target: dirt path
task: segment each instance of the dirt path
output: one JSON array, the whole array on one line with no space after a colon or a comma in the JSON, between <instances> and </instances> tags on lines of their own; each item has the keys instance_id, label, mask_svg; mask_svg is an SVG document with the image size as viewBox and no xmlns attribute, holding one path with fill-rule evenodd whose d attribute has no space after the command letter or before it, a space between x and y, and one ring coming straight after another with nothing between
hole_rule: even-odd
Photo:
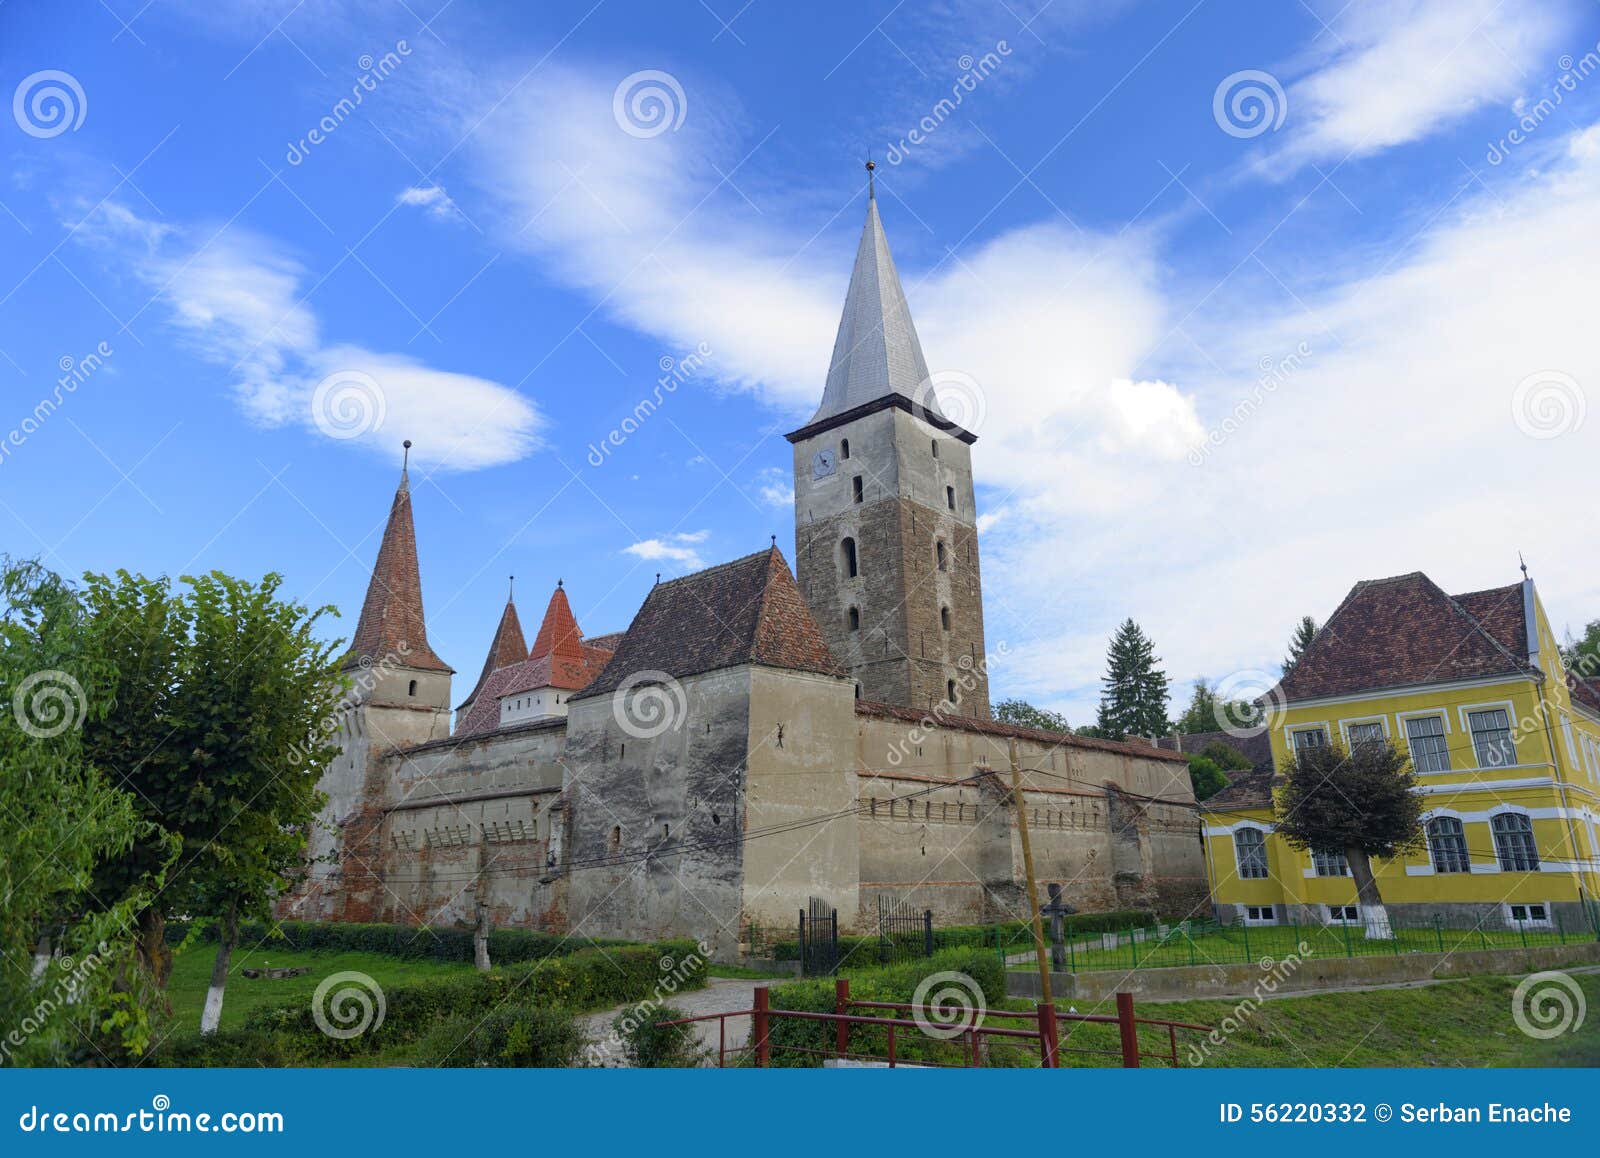
<instances>
[{"instance_id":1,"label":"dirt path","mask_svg":"<svg viewBox=\"0 0 1600 1158\"><path fill-rule=\"evenodd\" d=\"M747 1010L753 1005L756 984L769 984L745 979L726 979L712 978L704 989L673 995L669 1003L689 1016ZM593 1045L586 1054L588 1064L623 1069L628 1063L612 1032L612 1023L619 1013L634 1007L629 1005L582 1017L578 1024ZM695 1025L700 1042L711 1052L711 1064L715 1065L719 1042L719 1023L726 1026L725 1046L730 1053L748 1042L750 1017L730 1017L720 1022L714 1019Z\"/></svg>"}]
</instances>

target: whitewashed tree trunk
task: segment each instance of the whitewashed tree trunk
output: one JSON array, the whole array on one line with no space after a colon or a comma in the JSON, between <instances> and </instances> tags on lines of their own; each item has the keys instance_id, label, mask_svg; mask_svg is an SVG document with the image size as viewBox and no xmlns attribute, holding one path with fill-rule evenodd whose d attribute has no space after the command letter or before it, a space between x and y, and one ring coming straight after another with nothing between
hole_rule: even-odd
<instances>
[{"instance_id":1,"label":"whitewashed tree trunk","mask_svg":"<svg viewBox=\"0 0 1600 1158\"><path fill-rule=\"evenodd\" d=\"M37 984L47 971L52 955L52 939L50 933L47 929L39 938L33 959L30 982Z\"/></svg>"},{"instance_id":2,"label":"whitewashed tree trunk","mask_svg":"<svg viewBox=\"0 0 1600 1158\"><path fill-rule=\"evenodd\" d=\"M1394 935L1386 909L1372 871L1368 854L1360 847L1351 847L1346 850L1346 860L1357 888L1359 908L1364 924L1366 938L1370 940L1392 940Z\"/></svg>"},{"instance_id":3,"label":"whitewashed tree trunk","mask_svg":"<svg viewBox=\"0 0 1600 1158\"><path fill-rule=\"evenodd\" d=\"M200 1033L208 1035L216 1032L220 1024L225 989L231 956L237 937L238 925L237 910L230 910L219 933L219 942L211 979L203 1010Z\"/></svg>"}]
</instances>

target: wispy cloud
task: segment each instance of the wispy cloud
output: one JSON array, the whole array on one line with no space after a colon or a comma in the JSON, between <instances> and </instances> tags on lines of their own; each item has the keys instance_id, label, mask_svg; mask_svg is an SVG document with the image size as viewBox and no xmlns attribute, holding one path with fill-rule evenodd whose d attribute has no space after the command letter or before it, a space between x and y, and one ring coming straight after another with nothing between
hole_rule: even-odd
<instances>
[{"instance_id":1,"label":"wispy cloud","mask_svg":"<svg viewBox=\"0 0 1600 1158\"><path fill-rule=\"evenodd\" d=\"M442 186L435 185L411 186L401 191L396 198L397 203L422 209L430 216L440 220L461 220L461 214L454 201Z\"/></svg>"},{"instance_id":2,"label":"wispy cloud","mask_svg":"<svg viewBox=\"0 0 1600 1158\"><path fill-rule=\"evenodd\" d=\"M673 534L664 537L641 540L623 548L623 553L648 561L665 561L673 564L683 572L698 570L706 565L696 546L708 540L709 530Z\"/></svg>"}]
</instances>

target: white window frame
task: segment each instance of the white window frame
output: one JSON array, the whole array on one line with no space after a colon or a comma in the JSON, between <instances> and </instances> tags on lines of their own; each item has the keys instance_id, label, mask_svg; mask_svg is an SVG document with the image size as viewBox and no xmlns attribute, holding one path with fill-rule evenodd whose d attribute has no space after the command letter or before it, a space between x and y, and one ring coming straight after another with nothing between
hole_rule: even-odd
<instances>
[{"instance_id":1,"label":"white window frame","mask_svg":"<svg viewBox=\"0 0 1600 1158\"><path fill-rule=\"evenodd\" d=\"M1565 712L1559 712L1560 727L1563 734L1567 750L1575 769L1580 761L1575 739L1571 716Z\"/></svg>"},{"instance_id":2,"label":"white window frame","mask_svg":"<svg viewBox=\"0 0 1600 1158\"><path fill-rule=\"evenodd\" d=\"M1241 904L1239 908L1239 913L1242 923L1250 925L1275 925L1279 923L1275 905L1269 904L1265 905ZM1252 910L1259 913L1264 911L1266 916L1251 916Z\"/></svg>"},{"instance_id":3,"label":"white window frame","mask_svg":"<svg viewBox=\"0 0 1600 1158\"><path fill-rule=\"evenodd\" d=\"M1537 833L1533 823L1533 818L1526 809L1515 805L1503 805L1490 811L1488 819L1490 842L1495 854L1495 864L1501 872L1539 872L1544 870L1544 859L1539 850L1537 842ZM1500 843L1496 838L1495 821L1501 816L1521 816L1528 824L1528 836L1533 849L1534 868L1506 867L1505 860L1501 853Z\"/></svg>"},{"instance_id":4,"label":"white window frame","mask_svg":"<svg viewBox=\"0 0 1600 1158\"><path fill-rule=\"evenodd\" d=\"M1351 748L1350 731L1352 726L1375 723L1380 725L1385 740L1392 743L1393 736L1387 715L1377 715L1375 716L1356 717L1338 720L1338 725L1342 740L1347 751Z\"/></svg>"},{"instance_id":5,"label":"white window frame","mask_svg":"<svg viewBox=\"0 0 1600 1158\"><path fill-rule=\"evenodd\" d=\"M1360 914L1359 903L1343 905L1324 905L1326 923L1330 925L1349 925L1360 924L1363 920Z\"/></svg>"},{"instance_id":6,"label":"white window frame","mask_svg":"<svg viewBox=\"0 0 1600 1158\"><path fill-rule=\"evenodd\" d=\"M1505 902L1503 911L1507 925L1512 929L1527 928L1553 928L1552 904L1546 901L1536 901L1534 902ZM1515 910L1519 908L1528 911L1533 906L1543 907L1544 914L1543 918L1534 918L1530 916L1520 921L1515 917Z\"/></svg>"},{"instance_id":7,"label":"white window frame","mask_svg":"<svg viewBox=\"0 0 1600 1158\"><path fill-rule=\"evenodd\" d=\"M1428 863L1431 873L1444 876L1471 875L1473 868L1470 845L1467 839L1466 821L1456 813L1448 811L1434 811L1426 815L1422 821L1424 841L1428 857ZM1462 849L1465 859L1465 868L1445 870L1439 868L1439 861L1435 853L1429 828L1434 822L1443 819L1454 820L1459 827Z\"/></svg>"},{"instance_id":8,"label":"white window frame","mask_svg":"<svg viewBox=\"0 0 1600 1158\"><path fill-rule=\"evenodd\" d=\"M1326 722L1298 725L1284 728L1289 754L1298 756L1300 749L1297 737L1302 734L1314 732L1322 732L1324 746L1331 743L1331 730Z\"/></svg>"},{"instance_id":9,"label":"white window frame","mask_svg":"<svg viewBox=\"0 0 1600 1158\"><path fill-rule=\"evenodd\" d=\"M1231 835L1236 864L1236 871L1240 880L1265 880L1271 878L1271 873L1267 847L1267 831L1256 825L1248 824L1240 824ZM1259 875L1245 872L1244 857L1239 838L1244 831L1255 832L1260 838L1260 862L1262 871Z\"/></svg>"},{"instance_id":10,"label":"white window frame","mask_svg":"<svg viewBox=\"0 0 1600 1158\"><path fill-rule=\"evenodd\" d=\"M1449 741L1451 733L1449 713L1443 709L1402 713L1398 718L1405 738L1408 756L1419 775L1442 775L1454 770ZM1444 754L1446 768L1422 771L1417 765L1410 729L1410 721L1432 719L1440 721L1445 750Z\"/></svg>"},{"instance_id":11,"label":"white window frame","mask_svg":"<svg viewBox=\"0 0 1600 1158\"><path fill-rule=\"evenodd\" d=\"M1495 702L1459 705L1458 709L1463 735L1467 738L1476 768L1480 770L1497 771L1522 766L1522 753L1516 742L1519 718L1512 700ZM1507 731L1515 760L1512 764L1489 765L1483 764L1477 748L1476 739L1470 721L1470 713L1503 710L1506 714L1508 724Z\"/></svg>"},{"instance_id":12,"label":"white window frame","mask_svg":"<svg viewBox=\"0 0 1600 1158\"><path fill-rule=\"evenodd\" d=\"M1330 853L1322 853L1312 849L1310 853L1313 875L1318 878L1331 879L1351 876L1346 855L1342 852ZM1322 867L1330 862L1331 858L1337 858L1337 862L1343 862L1343 870L1339 872L1324 872Z\"/></svg>"}]
</instances>

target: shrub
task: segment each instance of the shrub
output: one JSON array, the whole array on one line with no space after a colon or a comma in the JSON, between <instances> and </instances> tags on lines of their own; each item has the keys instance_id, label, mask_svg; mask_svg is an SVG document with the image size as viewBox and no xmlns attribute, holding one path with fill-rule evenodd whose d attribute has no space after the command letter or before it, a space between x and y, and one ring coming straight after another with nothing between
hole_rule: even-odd
<instances>
[{"instance_id":1,"label":"shrub","mask_svg":"<svg viewBox=\"0 0 1600 1158\"><path fill-rule=\"evenodd\" d=\"M997 941L1009 948L1020 949L1032 943L1032 923L1018 921L1001 924L934 927L934 942L937 950L965 947L994 949ZM1071 914L1064 918L1066 935L1089 934L1153 926L1159 919L1154 911L1145 908ZM874 967L878 964L879 936L875 935L841 935L839 941L840 969ZM775 941L772 946L773 959L784 961L799 960L798 940Z\"/></svg>"},{"instance_id":2,"label":"shrub","mask_svg":"<svg viewBox=\"0 0 1600 1158\"><path fill-rule=\"evenodd\" d=\"M701 1065L706 1059L708 1051L701 1046L693 1026L660 1024L689 1016L681 1010L668 1005L648 1012L626 1011L613 1020L613 1028L631 1065L637 1068L691 1068Z\"/></svg>"},{"instance_id":3,"label":"shrub","mask_svg":"<svg viewBox=\"0 0 1600 1158\"><path fill-rule=\"evenodd\" d=\"M574 1064L585 1042L571 1011L542 1008L529 1004L510 1004L484 1014L458 1017L438 1025L423 1038L417 1050L417 1064L436 1067L518 1067L565 1068Z\"/></svg>"},{"instance_id":4,"label":"shrub","mask_svg":"<svg viewBox=\"0 0 1600 1158\"><path fill-rule=\"evenodd\" d=\"M1005 976L996 954L980 949L957 949L938 952L932 957L861 972L851 977L851 998L858 1001L911 1002L924 979L940 973L964 974L977 991L969 990L974 1008L1000 1008L1005 999ZM835 1052L835 1026L832 1022L774 1018L769 1029L770 1057L773 1066L814 1066ZM927 1035L905 1014L904 1027L895 1029L897 1061L961 1063L966 1043ZM825 1012L835 1011L834 981L826 978L774 986L770 992L772 1008ZM850 1053L882 1057L888 1054L888 1028L856 1026L850 1028ZM1030 1065L1037 1056L1036 1049L990 1044L990 1064ZM894 1011L858 1010L862 1014L888 1017Z\"/></svg>"},{"instance_id":5,"label":"shrub","mask_svg":"<svg viewBox=\"0 0 1600 1158\"><path fill-rule=\"evenodd\" d=\"M337 922L283 921L270 923L250 922L240 924L240 944L264 942L290 950L318 952L368 952L407 960L474 961L474 933L472 929L384 924L364 924ZM635 944L621 941L572 938L566 935L508 928L490 931L490 958L496 967L577 953L592 947ZM167 943L177 945L188 935L189 926L173 922L166 927ZM211 921L197 928L197 940L215 943L218 926Z\"/></svg>"},{"instance_id":6,"label":"shrub","mask_svg":"<svg viewBox=\"0 0 1600 1158\"><path fill-rule=\"evenodd\" d=\"M478 1018L506 1006L587 1011L704 987L708 963L692 941L671 941L657 945L595 949L485 973L463 971L462 975L388 987L384 992L383 1022L351 1038L335 1038L321 1031L310 1003L294 1003L259 1008L248 1013L244 1029L216 1035L215 1044L169 1043L157 1060L157 1064L238 1064L228 1061L175 1062L175 1055L188 1050L196 1058L232 1056L231 1052L265 1040L279 1043L285 1060L249 1064L302 1064L367 1055L417 1042L442 1022L463 1018ZM322 1011L326 1018L340 990L335 989L326 997Z\"/></svg>"}]
</instances>

